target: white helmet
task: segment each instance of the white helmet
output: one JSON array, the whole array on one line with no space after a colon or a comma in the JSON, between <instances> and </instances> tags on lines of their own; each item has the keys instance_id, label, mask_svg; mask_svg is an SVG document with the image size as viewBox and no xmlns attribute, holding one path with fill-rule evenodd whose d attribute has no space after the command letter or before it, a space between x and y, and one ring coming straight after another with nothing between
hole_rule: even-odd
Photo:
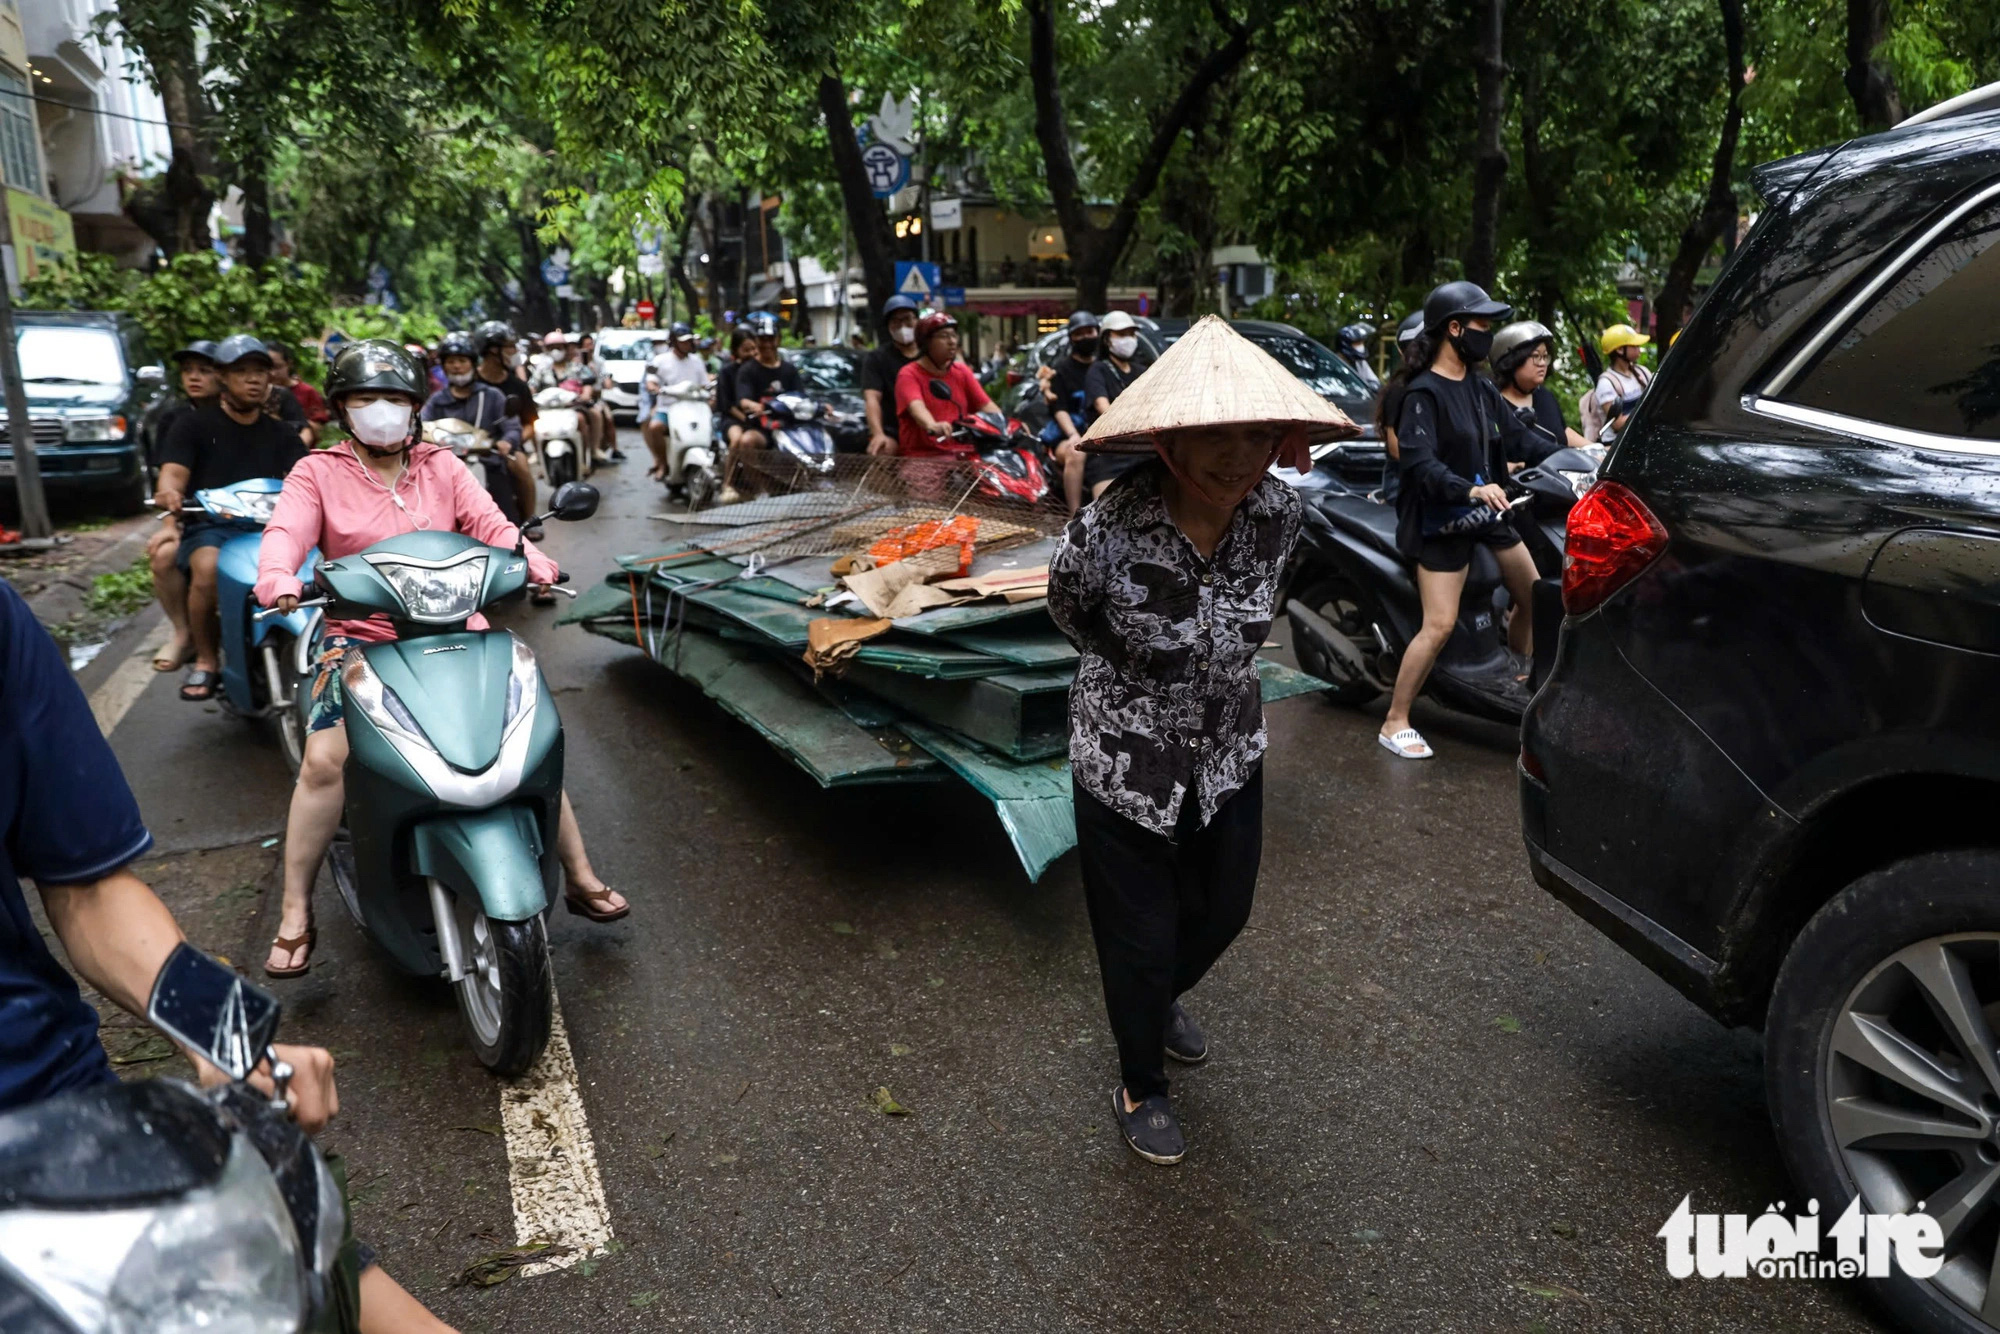
<instances>
[{"instance_id":1,"label":"white helmet","mask_svg":"<svg viewBox=\"0 0 2000 1334\"><path fill-rule=\"evenodd\" d=\"M1135 330L1138 326L1132 315L1123 311L1111 311L1104 316L1100 326L1102 332L1107 335L1114 332Z\"/></svg>"}]
</instances>

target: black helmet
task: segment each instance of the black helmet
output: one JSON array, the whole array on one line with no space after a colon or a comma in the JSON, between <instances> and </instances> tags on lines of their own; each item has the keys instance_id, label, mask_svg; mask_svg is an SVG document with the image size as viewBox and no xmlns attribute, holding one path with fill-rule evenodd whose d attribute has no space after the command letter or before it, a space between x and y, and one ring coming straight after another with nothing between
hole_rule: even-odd
<instances>
[{"instance_id":1,"label":"black helmet","mask_svg":"<svg viewBox=\"0 0 2000 1334\"><path fill-rule=\"evenodd\" d=\"M483 357L487 351L497 345L512 351L517 341L513 329L503 321L493 320L480 324L473 333L472 341L478 356Z\"/></svg>"},{"instance_id":2,"label":"black helmet","mask_svg":"<svg viewBox=\"0 0 2000 1334\"><path fill-rule=\"evenodd\" d=\"M213 358L220 367L229 368L244 360L260 360L267 369L272 365L272 358L264 343L251 333L237 333L229 336L216 345Z\"/></svg>"},{"instance_id":3,"label":"black helmet","mask_svg":"<svg viewBox=\"0 0 2000 1334\"><path fill-rule=\"evenodd\" d=\"M1338 330L1336 337L1338 342L1343 345L1364 345L1376 332L1375 326L1363 322L1345 326Z\"/></svg>"},{"instance_id":4,"label":"black helmet","mask_svg":"<svg viewBox=\"0 0 2000 1334\"><path fill-rule=\"evenodd\" d=\"M186 345L173 353L171 359L178 364L189 358L198 358L215 364L217 358L217 346L212 340L202 339L193 339Z\"/></svg>"},{"instance_id":5,"label":"black helmet","mask_svg":"<svg viewBox=\"0 0 2000 1334\"><path fill-rule=\"evenodd\" d=\"M423 369L405 348L388 339L366 339L344 347L337 358L326 383L325 396L330 404L337 406L345 395L365 390L402 393L421 403L425 397L426 376Z\"/></svg>"},{"instance_id":6,"label":"black helmet","mask_svg":"<svg viewBox=\"0 0 2000 1334\"><path fill-rule=\"evenodd\" d=\"M1485 318L1492 320L1505 320L1513 314L1511 306L1496 300L1477 284L1462 280L1441 284L1427 296L1423 308L1423 326L1428 333L1440 331L1453 319Z\"/></svg>"},{"instance_id":7,"label":"black helmet","mask_svg":"<svg viewBox=\"0 0 2000 1334\"><path fill-rule=\"evenodd\" d=\"M470 335L463 331L448 332L437 344L435 350L439 361L452 356L461 356L474 360L478 359L479 354Z\"/></svg>"},{"instance_id":8,"label":"black helmet","mask_svg":"<svg viewBox=\"0 0 2000 1334\"><path fill-rule=\"evenodd\" d=\"M1410 313L1398 326L1397 341L1399 347L1405 347L1416 339L1424 330L1424 316L1421 309Z\"/></svg>"},{"instance_id":9,"label":"black helmet","mask_svg":"<svg viewBox=\"0 0 2000 1334\"><path fill-rule=\"evenodd\" d=\"M1489 356L1494 373L1501 378L1509 377L1537 346L1546 342L1553 348L1554 333L1537 321L1528 320L1508 324L1496 332Z\"/></svg>"},{"instance_id":10,"label":"black helmet","mask_svg":"<svg viewBox=\"0 0 2000 1334\"><path fill-rule=\"evenodd\" d=\"M1100 328L1100 320L1098 316L1087 310L1076 310L1068 319L1068 330L1071 335L1084 328Z\"/></svg>"},{"instance_id":11,"label":"black helmet","mask_svg":"<svg viewBox=\"0 0 2000 1334\"><path fill-rule=\"evenodd\" d=\"M672 324L669 331L671 340L689 339L693 337L693 331L688 323L677 321Z\"/></svg>"},{"instance_id":12,"label":"black helmet","mask_svg":"<svg viewBox=\"0 0 2000 1334\"><path fill-rule=\"evenodd\" d=\"M748 316L747 325L756 338L775 338L778 334L778 324L775 316L768 312L758 311Z\"/></svg>"}]
</instances>

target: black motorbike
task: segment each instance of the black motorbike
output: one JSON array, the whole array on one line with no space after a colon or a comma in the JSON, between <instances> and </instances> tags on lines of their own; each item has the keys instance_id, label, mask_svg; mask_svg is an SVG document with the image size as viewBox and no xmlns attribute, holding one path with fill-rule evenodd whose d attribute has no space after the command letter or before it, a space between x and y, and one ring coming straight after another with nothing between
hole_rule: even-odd
<instances>
[{"instance_id":1,"label":"black motorbike","mask_svg":"<svg viewBox=\"0 0 2000 1334\"><path fill-rule=\"evenodd\" d=\"M148 1020L229 1075L232 1081L208 1091L165 1078L82 1089L0 1116L0 1328L11 1334L93 1334L102 1330L255 1330L283 1334L357 1329L351 1294L356 1261L343 1190L327 1160L284 1113L287 1069L271 1049L280 1011L275 998L183 943L163 966L148 1006ZM275 1078L276 1099L243 1082L261 1065Z\"/></svg>"},{"instance_id":2,"label":"black motorbike","mask_svg":"<svg viewBox=\"0 0 2000 1334\"><path fill-rule=\"evenodd\" d=\"M1396 507L1381 497L1381 446L1336 446L1322 451L1315 468L1298 486L1305 506L1300 541L1286 579L1285 602L1296 657L1304 670L1331 683L1330 699L1345 705L1361 706L1392 690L1403 652L1422 625L1422 608L1413 568L1396 546ZM1502 722L1518 723L1531 695L1530 664L1508 649L1505 627L1506 591L1492 551L1476 543L1456 625L1426 683L1424 694L1459 711ZM1545 629L1552 636L1561 622L1559 582L1567 511L1595 479L1597 459L1566 448L1508 480L1512 518L1535 560L1540 577L1532 613L1538 635L1543 632L1544 585L1555 590L1556 621Z\"/></svg>"}]
</instances>

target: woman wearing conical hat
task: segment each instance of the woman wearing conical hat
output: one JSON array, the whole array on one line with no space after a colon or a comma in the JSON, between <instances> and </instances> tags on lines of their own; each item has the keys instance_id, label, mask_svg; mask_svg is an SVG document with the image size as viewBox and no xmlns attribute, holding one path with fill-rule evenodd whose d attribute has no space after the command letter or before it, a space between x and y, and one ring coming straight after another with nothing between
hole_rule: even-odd
<instances>
[{"instance_id":1,"label":"woman wearing conical hat","mask_svg":"<svg viewBox=\"0 0 2000 1334\"><path fill-rule=\"evenodd\" d=\"M1091 425L1082 448L1149 455L1073 518L1051 559L1050 614L1082 655L1070 699L1070 754L1081 870L1122 1077L1112 1094L1115 1118L1132 1150L1154 1163L1178 1163L1186 1146L1169 1098L1165 1059L1193 1064L1207 1057L1207 1041L1180 1001L1228 947L1248 919L1261 853L1264 729L1255 656L1271 625L1277 589L1300 527L1300 500L1269 468L1282 455L1291 466L1309 467L1308 440L1356 434L1354 426L1267 354L1214 316L1201 320Z\"/></svg>"}]
</instances>

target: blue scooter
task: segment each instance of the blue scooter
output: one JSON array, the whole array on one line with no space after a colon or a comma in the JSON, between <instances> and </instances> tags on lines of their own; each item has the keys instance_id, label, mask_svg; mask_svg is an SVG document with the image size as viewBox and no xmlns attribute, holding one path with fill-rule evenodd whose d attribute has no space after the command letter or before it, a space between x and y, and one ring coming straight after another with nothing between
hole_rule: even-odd
<instances>
[{"instance_id":1,"label":"blue scooter","mask_svg":"<svg viewBox=\"0 0 2000 1334\"><path fill-rule=\"evenodd\" d=\"M261 478L198 491L182 511L241 529L218 548L217 603L221 629L221 691L215 698L229 713L255 721L268 721L293 772L302 764L305 735L302 713L293 706L302 680L309 678L320 613L314 609L257 619L254 593L263 528L272 516L282 487L281 479ZM297 574L308 583L319 556L316 550L309 553Z\"/></svg>"}]
</instances>

